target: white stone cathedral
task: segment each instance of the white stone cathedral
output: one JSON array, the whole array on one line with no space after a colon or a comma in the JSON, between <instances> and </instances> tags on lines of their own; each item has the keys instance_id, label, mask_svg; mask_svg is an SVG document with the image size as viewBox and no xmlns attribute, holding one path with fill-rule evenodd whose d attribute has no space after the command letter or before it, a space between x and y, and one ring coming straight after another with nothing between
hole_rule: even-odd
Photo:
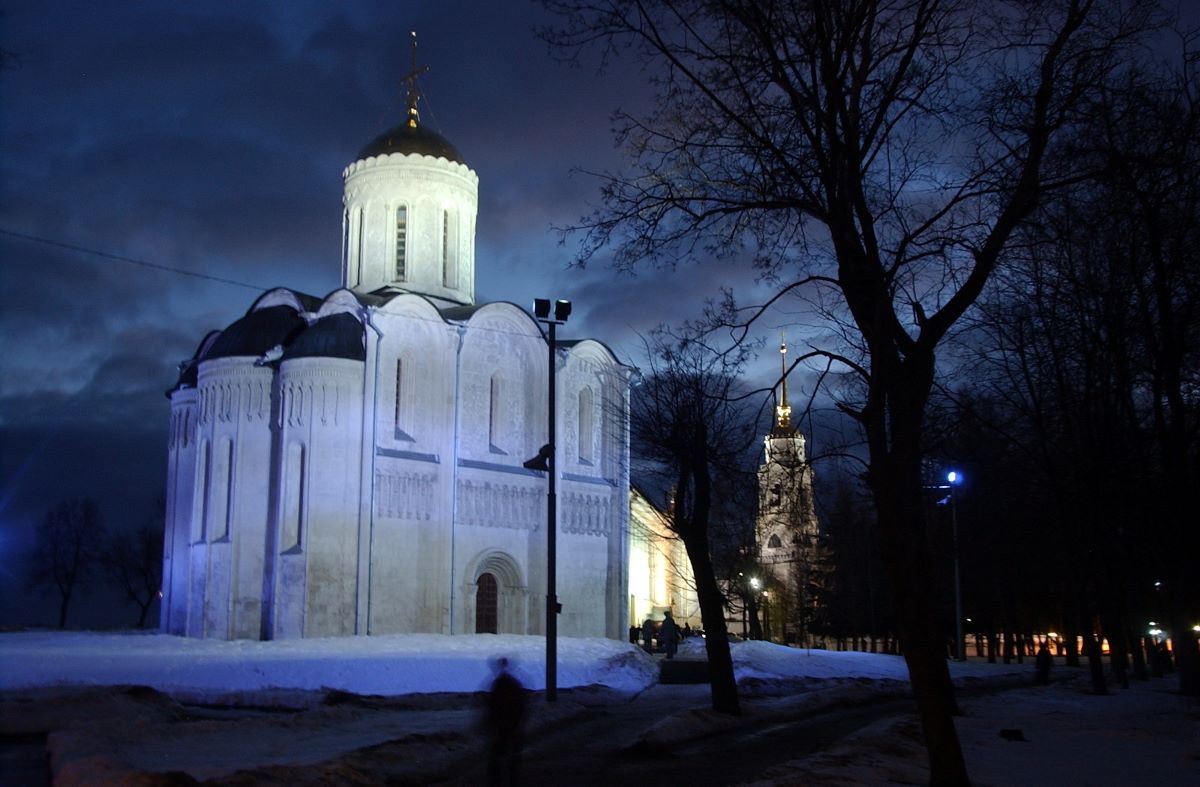
<instances>
[{"instance_id":1,"label":"white stone cathedral","mask_svg":"<svg viewBox=\"0 0 1200 787\"><path fill-rule=\"evenodd\" d=\"M766 608L768 634L773 639L790 643L807 633L808 625L814 618L820 588L825 580L823 568L820 564L819 527L813 499L813 473L806 455L805 437L792 422L787 390L786 343L780 343L782 389L771 431L765 436L763 460L758 470L759 504L756 534L760 563L770 574Z\"/></svg>"},{"instance_id":2,"label":"white stone cathedral","mask_svg":"<svg viewBox=\"0 0 1200 787\"><path fill-rule=\"evenodd\" d=\"M452 145L419 122L414 75L405 123L371 141L345 170L341 287L322 299L282 287L261 294L241 319L205 337L170 391L171 413L161 627L166 632L194 637L269 639L398 633L543 633L546 622L547 473L522 466L546 443L548 350L541 326L524 309L510 303L475 304L474 281L478 177ZM589 340L557 343L557 558L558 632L563 636L625 638L628 624L629 499L627 413L630 372L603 343Z\"/></svg>"}]
</instances>

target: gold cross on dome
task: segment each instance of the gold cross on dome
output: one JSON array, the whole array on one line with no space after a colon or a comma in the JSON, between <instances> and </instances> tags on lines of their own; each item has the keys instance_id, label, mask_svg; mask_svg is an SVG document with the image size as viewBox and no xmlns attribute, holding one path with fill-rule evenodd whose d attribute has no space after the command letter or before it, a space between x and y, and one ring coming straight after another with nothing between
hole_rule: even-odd
<instances>
[{"instance_id":1,"label":"gold cross on dome","mask_svg":"<svg viewBox=\"0 0 1200 787\"><path fill-rule=\"evenodd\" d=\"M417 77L429 70L428 66L417 67L417 32L411 31L411 72L400 79L401 85L405 82L409 83L407 95L408 115L408 126L415 129L418 125L419 115L417 106L420 98L420 90L417 84Z\"/></svg>"}]
</instances>

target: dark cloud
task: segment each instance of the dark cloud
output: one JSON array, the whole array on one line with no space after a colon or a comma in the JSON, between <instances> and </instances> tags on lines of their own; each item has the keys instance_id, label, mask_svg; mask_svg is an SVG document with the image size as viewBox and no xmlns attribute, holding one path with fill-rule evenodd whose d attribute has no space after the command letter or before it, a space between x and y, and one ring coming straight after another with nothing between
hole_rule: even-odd
<instances>
[{"instance_id":1,"label":"dark cloud","mask_svg":"<svg viewBox=\"0 0 1200 787\"><path fill-rule=\"evenodd\" d=\"M163 486L167 408L162 392L174 382L176 362L191 356L207 330L226 326L245 312L258 293L250 288L173 273L168 268L264 287L284 286L323 296L340 281L341 173L363 144L402 119L411 29L419 32L423 121L453 141L480 176L480 210L477 227L477 299L525 303L543 295L573 299L577 307L565 335L596 337L638 364L638 335L659 323L689 319L722 286L753 284L744 267L710 263L620 277L601 265L578 271L553 228L576 223L599 193L596 178L573 171L614 169L621 162L609 129L612 110L646 105L650 94L635 64L618 62L604 75L557 65L531 30L547 18L535 3L419 2L169 4L156 2L47 0L6 9L1 46L19 55L18 65L0 71L0 229L141 261L157 268L0 234L0 545L66 494L94 494L113 516L130 501L150 500Z\"/></svg>"}]
</instances>

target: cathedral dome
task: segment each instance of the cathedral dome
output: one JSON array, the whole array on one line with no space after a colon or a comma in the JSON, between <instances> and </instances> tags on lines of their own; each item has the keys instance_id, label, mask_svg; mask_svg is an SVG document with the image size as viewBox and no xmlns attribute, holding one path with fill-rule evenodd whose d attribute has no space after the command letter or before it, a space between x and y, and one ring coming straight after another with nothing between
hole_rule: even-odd
<instances>
[{"instance_id":1,"label":"cathedral dome","mask_svg":"<svg viewBox=\"0 0 1200 787\"><path fill-rule=\"evenodd\" d=\"M443 158L453 163L466 164L458 150L441 135L423 126L406 122L378 136L365 146L358 155L358 160L395 153L428 155L437 158Z\"/></svg>"},{"instance_id":2,"label":"cathedral dome","mask_svg":"<svg viewBox=\"0 0 1200 787\"><path fill-rule=\"evenodd\" d=\"M220 334L205 353L204 360L228 357L250 356L259 357L277 345L287 345L297 333L307 324L291 306L281 305L254 310L233 323Z\"/></svg>"},{"instance_id":3,"label":"cathedral dome","mask_svg":"<svg viewBox=\"0 0 1200 787\"><path fill-rule=\"evenodd\" d=\"M363 326L354 315L344 312L322 318L302 332L284 352L283 360L310 357L340 358L361 361L365 359Z\"/></svg>"},{"instance_id":4,"label":"cathedral dome","mask_svg":"<svg viewBox=\"0 0 1200 787\"><path fill-rule=\"evenodd\" d=\"M360 295L387 289L415 293L449 303L470 304L474 302L474 240L478 201L478 179L458 150L443 137L420 123L418 76L428 69L417 66L414 36L412 72L404 79L409 83L405 121L370 141L343 172L342 286Z\"/></svg>"}]
</instances>

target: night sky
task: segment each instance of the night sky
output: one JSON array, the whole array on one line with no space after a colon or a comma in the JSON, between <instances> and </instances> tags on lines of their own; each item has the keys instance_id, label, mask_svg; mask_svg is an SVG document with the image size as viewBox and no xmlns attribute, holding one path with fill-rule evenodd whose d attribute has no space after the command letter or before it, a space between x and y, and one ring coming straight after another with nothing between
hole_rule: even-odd
<instances>
[{"instance_id":1,"label":"night sky","mask_svg":"<svg viewBox=\"0 0 1200 787\"><path fill-rule=\"evenodd\" d=\"M480 177L476 264L476 301L511 301L526 307L535 296L571 299L575 312L559 336L600 338L629 363L641 365L639 331L697 316L704 299L735 283L728 262L618 277L600 261L583 270L568 267L574 245L562 246L553 228L577 221L598 196L599 182L575 169L599 170L619 165L608 118L615 108L636 110L650 100L645 78L628 62L598 74L595 62L574 68L556 62L532 30L547 18L526 2L290 2L198 3L40 1L8 3L0 21L0 47L7 53L0 77L0 613L0 625L52 622L53 590L26 591L23 561L35 522L59 499L87 495L97 499L109 528L133 528L145 522L164 486L169 389L179 361L191 356L207 330L223 327L245 313L261 290L281 285L322 297L339 285L342 171L366 142L402 120L412 30L419 34L423 122L453 143ZM80 606L69 622L81 626L128 622L130 606L110 614ZM169 272L162 267L213 277L226 282ZM144 266L79 249L141 261ZM737 274L752 287L744 265Z\"/></svg>"}]
</instances>

